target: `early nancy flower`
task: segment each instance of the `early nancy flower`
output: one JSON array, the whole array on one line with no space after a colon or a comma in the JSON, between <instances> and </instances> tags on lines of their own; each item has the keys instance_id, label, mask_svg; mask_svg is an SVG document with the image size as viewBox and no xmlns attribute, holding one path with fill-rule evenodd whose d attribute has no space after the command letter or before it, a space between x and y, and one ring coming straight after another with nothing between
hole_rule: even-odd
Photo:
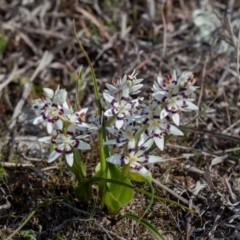
<instances>
[{"instance_id":1,"label":"early nancy flower","mask_svg":"<svg viewBox=\"0 0 240 240\"><path fill-rule=\"evenodd\" d=\"M135 109L138 104L138 100L131 100L127 98L122 96L120 102L118 102L115 98L108 94L107 93L103 93L103 95L105 99L108 103L110 103L111 108L105 111L104 115L108 117L110 117L115 115L117 116L115 126L119 129L123 126L124 120L125 119L127 115L131 115Z\"/></svg>"},{"instance_id":2,"label":"early nancy flower","mask_svg":"<svg viewBox=\"0 0 240 240\"><path fill-rule=\"evenodd\" d=\"M191 101L194 101L194 99L186 98L181 95L171 96L165 96L157 95L153 97L155 98L154 99L163 103L161 104L164 106L160 113L160 118L162 119L166 117L166 116L170 116L176 125L179 126L180 122L180 113L183 111L187 112L188 111L194 110L198 110L198 107Z\"/></svg>"},{"instance_id":3,"label":"early nancy flower","mask_svg":"<svg viewBox=\"0 0 240 240\"><path fill-rule=\"evenodd\" d=\"M74 113L66 114L66 116L65 117L68 122L70 122L73 129L77 128L78 129L82 131L87 131L85 130L89 128L89 124L88 124L85 122L86 114L88 110L88 108L80 108Z\"/></svg>"},{"instance_id":4,"label":"early nancy flower","mask_svg":"<svg viewBox=\"0 0 240 240\"><path fill-rule=\"evenodd\" d=\"M127 79L126 83L129 89L129 94L132 95L130 94L135 94L139 93L141 88L142 88L143 84L138 84L143 81L143 78L137 78L137 73L135 73L135 70L134 70L131 75L127 75Z\"/></svg>"},{"instance_id":5,"label":"early nancy flower","mask_svg":"<svg viewBox=\"0 0 240 240\"><path fill-rule=\"evenodd\" d=\"M126 121L125 121L123 126L122 129L116 129L111 127L107 127L107 130L116 137L115 139L111 139L105 142L104 144L107 145L114 145L121 146L126 143L133 138L137 131L136 124L135 120L133 118L129 117L127 117Z\"/></svg>"},{"instance_id":6,"label":"early nancy flower","mask_svg":"<svg viewBox=\"0 0 240 240\"><path fill-rule=\"evenodd\" d=\"M55 93L52 89L48 88L43 88L44 96L52 100L54 103L59 104L65 107L67 107L66 105L67 93L65 89L60 89L59 86L58 87L55 91Z\"/></svg>"},{"instance_id":7,"label":"early nancy flower","mask_svg":"<svg viewBox=\"0 0 240 240\"><path fill-rule=\"evenodd\" d=\"M43 89L44 93L44 96L40 99L38 99L34 100L32 107L39 112L40 115L34 119L33 124L37 124L42 122L46 122L47 124L47 130L49 134L52 133L53 129L60 130L62 130L63 126L62 118L64 114L68 114L72 113L72 111L68 106L66 101L67 93L64 89L59 89L59 85L57 89L55 92L53 90L49 88L45 88Z\"/></svg>"},{"instance_id":8,"label":"early nancy flower","mask_svg":"<svg viewBox=\"0 0 240 240\"><path fill-rule=\"evenodd\" d=\"M64 152L65 154L66 160L69 166L72 166L74 161L74 157L73 153L72 148L76 148L82 150L87 150L91 149L90 145L89 144L74 137L74 133L75 133L70 126L65 134L61 132L59 132L56 138L54 138L50 136L43 137L39 139L38 140L38 141L49 144L54 144L55 146L54 150L53 151L49 156L48 161L49 163L55 160ZM84 137L83 135L82 138Z\"/></svg>"},{"instance_id":9,"label":"early nancy flower","mask_svg":"<svg viewBox=\"0 0 240 240\"><path fill-rule=\"evenodd\" d=\"M150 139L142 145L138 147L136 147L136 143L134 139L131 139L128 143L128 154L116 155L114 155L108 158L107 159L108 162L122 166L130 163L130 167L131 171L137 172L146 177L147 176L149 175L149 171L142 165L149 163L163 162L164 160L160 157L156 156L146 155L146 151L151 147L154 141L153 139Z\"/></svg>"},{"instance_id":10,"label":"early nancy flower","mask_svg":"<svg viewBox=\"0 0 240 240\"><path fill-rule=\"evenodd\" d=\"M143 81L143 78L137 78L137 75L134 70L131 75L128 75L124 74L123 76L119 76L116 80L112 81L112 84L106 83L106 85L107 89L104 91L110 95L116 96L117 95L128 97L132 94L136 94L140 92L140 88L142 88L143 84L138 84Z\"/></svg>"},{"instance_id":11,"label":"early nancy flower","mask_svg":"<svg viewBox=\"0 0 240 240\"><path fill-rule=\"evenodd\" d=\"M176 125L180 125L180 115L181 111L185 111L198 110L198 107L193 103L194 99L190 98L190 94L194 92L197 88L193 85L195 81L192 72L184 72L178 79L175 70L172 75L168 75L166 78L158 77L157 82L155 82L152 89L154 93L152 95L155 101L159 103L161 111L160 116L161 120L167 116L170 116Z\"/></svg>"},{"instance_id":12,"label":"early nancy flower","mask_svg":"<svg viewBox=\"0 0 240 240\"><path fill-rule=\"evenodd\" d=\"M47 124L47 130L49 134L52 133L53 129L61 130L63 127L63 123L61 119L59 118L64 114L64 110L60 105L53 103L46 103L46 104L42 106L40 110L41 112L39 116L34 119L33 124L37 124L42 122L46 122Z\"/></svg>"},{"instance_id":13,"label":"early nancy flower","mask_svg":"<svg viewBox=\"0 0 240 240\"><path fill-rule=\"evenodd\" d=\"M144 108L141 114L143 119L142 118L142 122L143 126L147 126L146 130L141 134L139 142L140 145L144 143L147 139L152 138L154 139L155 143L160 150L164 150L164 135L169 133L175 135L182 136L183 134L179 129L172 125L168 123L167 119L163 118L161 119L159 115L160 111L158 107L153 103L149 102L149 105L147 105L141 104Z\"/></svg>"},{"instance_id":14,"label":"early nancy flower","mask_svg":"<svg viewBox=\"0 0 240 240\"><path fill-rule=\"evenodd\" d=\"M105 92L110 95L122 94L124 89L126 89L126 81L127 77L125 74L122 78L122 76L118 76L115 81L114 79L112 82L112 84L106 83L106 84L107 90L106 88ZM122 95L128 96L128 92L130 91L127 91L127 93Z\"/></svg>"},{"instance_id":15,"label":"early nancy flower","mask_svg":"<svg viewBox=\"0 0 240 240\"><path fill-rule=\"evenodd\" d=\"M167 77L160 77L162 76L157 77L157 81L155 82L154 82L152 90L153 90L153 95L159 95L157 94L166 95L173 95L177 94L179 89L178 86L178 80L176 75L176 71L174 70L172 75L167 75Z\"/></svg>"}]
</instances>

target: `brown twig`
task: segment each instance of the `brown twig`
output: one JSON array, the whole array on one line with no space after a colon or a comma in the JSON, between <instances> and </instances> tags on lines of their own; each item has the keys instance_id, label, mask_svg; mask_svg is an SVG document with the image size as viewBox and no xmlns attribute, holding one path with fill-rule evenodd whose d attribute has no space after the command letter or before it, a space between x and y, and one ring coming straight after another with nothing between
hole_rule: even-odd
<instances>
[{"instance_id":1,"label":"brown twig","mask_svg":"<svg viewBox=\"0 0 240 240\"><path fill-rule=\"evenodd\" d=\"M152 180L153 182L154 183L161 188L165 190L171 194L182 202L188 205L189 203L189 201L184 198L176 193L172 190L166 186L162 184L162 183L155 179ZM193 204L192 208L198 211L199 211L198 207L194 205Z\"/></svg>"}]
</instances>

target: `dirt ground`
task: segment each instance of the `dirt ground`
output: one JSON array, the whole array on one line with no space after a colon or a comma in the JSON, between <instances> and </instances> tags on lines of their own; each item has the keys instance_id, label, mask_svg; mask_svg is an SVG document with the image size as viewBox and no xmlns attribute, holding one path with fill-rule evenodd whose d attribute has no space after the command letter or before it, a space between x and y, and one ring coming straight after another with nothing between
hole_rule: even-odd
<instances>
[{"instance_id":1,"label":"dirt ground","mask_svg":"<svg viewBox=\"0 0 240 240\"><path fill-rule=\"evenodd\" d=\"M159 74L165 75L171 73L174 69L179 73L186 71L192 71L197 79L196 104L200 107L196 119L187 126L180 128L186 135L177 138L173 137L168 141L164 150L159 155L172 161L151 166L154 180L155 195L183 204L186 209L166 201L155 200L153 205L145 217L167 240L188 239L240 239L240 105L239 47L240 43L240 0L223 1L147 0L123 1L99 0L44 0L0 0L0 173L0 239L52 239L56 240L71 239L136 239L154 239L147 229L130 219L117 220L125 213L132 213L141 216L150 201L149 197L136 193L133 201L122 209L117 215L113 216L100 209L94 193L92 201L87 206L74 196L75 178L61 162L47 163L48 149L37 141L38 137L47 135L43 126L33 126L34 113L30 108L32 100L41 96L43 87L55 88L59 85L67 90L74 101L79 70L82 66L83 80L78 87L81 94L81 107L89 107L92 112L95 107L93 88L87 61L79 48L73 32L73 19L76 26L78 36L94 65L100 89L103 90L105 83L109 82L120 74L131 73L135 69L145 83L143 96L147 94ZM90 176L98 159L97 149L84 155ZM184 123L193 118L194 114L185 115ZM137 186L149 191L147 185L137 184ZM95 144L92 138L91 145Z\"/></svg>"}]
</instances>

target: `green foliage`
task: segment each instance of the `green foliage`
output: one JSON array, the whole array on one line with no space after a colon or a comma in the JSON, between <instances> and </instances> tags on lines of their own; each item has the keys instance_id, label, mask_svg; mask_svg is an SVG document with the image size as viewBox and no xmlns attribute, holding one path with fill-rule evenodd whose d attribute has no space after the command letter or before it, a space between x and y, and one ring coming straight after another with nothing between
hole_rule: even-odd
<instances>
[{"instance_id":1,"label":"green foliage","mask_svg":"<svg viewBox=\"0 0 240 240\"><path fill-rule=\"evenodd\" d=\"M7 182L6 173L2 164L2 157L3 159L1 152L0 154L0 181L6 185L7 187Z\"/></svg>"},{"instance_id":2,"label":"green foliage","mask_svg":"<svg viewBox=\"0 0 240 240\"><path fill-rule=\"evenodd\" d=\"M0 33L0 60L2 60L3 56L3 52L8 43L8 41L7 37L3 31L1 32Z\"/></svg>"},{"instance_id":3,"label":"green foliage","mask_svg":"<svg viewBox=\"0 0 240 240\"><path fill-rule=\"evenodd\" d=\"M112 164L108 163L108 169L107 178L113 180L113 181L107 183L106 192L105 191L105 196L101 196L104 198L104 204L107 208L109 213L111 214L115 214L125 205L130 202L133 198L134 192L133 188L126 187L124 184L128 186L132 186L132 185L131 181L127 178L122 178L122 173L120 169L116 166ZM98 164L96 168L96 177L101 177L100 164ZM102 182L98 182L100 189L104 183Z\"/></svg>"},{"instance_id":4,"label":"green foliage","mask_svg":"<svg viewBox=\"0 0 240 240\"><path fill-rule=\"evenodd\" d=\"M79 106L83 99L84 99L86 92L85 90L88 83L89 82L85 81L84 80L89 71L89 69L87 69L84 73L82 70L82 66L79 71L78 75L70 73L69 76L70 83L74 83L76 87L76 102L74 106L75 110Z\"/></svg>"},{"instance_id":5,"label":"green foliage","mask_svg":"<svg viewBox=\"0 0 240 240\"><path fill-rule=\"evenodd\" d=\"M142 183L146 182L146 178L141 175L141 174L134 172L129 172L129 173L128 177L132 180L138 182L142 182ZM153 179L152 178L151 174L149 171L150 176L149 174L149 180Z\"/></svg>"},{"instance_id":6,"label":"green foliage","mask_svg":"<svg viewBox=\"0 0 240 240\"><path fill-rule=\"evenodd\" d=\"M62 237L60 232L57 232L57 233L54 238L54 240L62 240Z\"/></svg>"},{"instance_id":7,"label":"green foliage","mask_svg":"<svg viewBox=\"0 0 240 240\"><path fill-rule=\"evenodd\" d=\"M240 158L240 150L235 150L237 151L233 151L232 156ZM239 148L239 144L237 144L236 148Z\"/></svg>"},{"instance_id":8,"label":"green foliage","mask_svg":"<svg viewBox=\"0 0 240 240\"><path fill-rule=\"evenodd\" d=\"M180 204L154 195L154 190L152 184L152 178L151 174L144 177L136 173L130 173L130 163L121 168L106 161L111 155L111 153L108 146L103 144L107 139L106 127L110 124L114 117L112 117L106 123L103 119L101 128L98 133L99 159L100 161L95 170L95 177L87 178L85 174L82 171L80 179L77 173L80 169L84 169L83 166L79 166L74 172L78 180L79 184L75 192L77 197L85 201L86 202L90 200L91 196L91 184L97 181L99 189L100 204L102 208L107 207L108 213L112 214L116 214L121 208L132 200L134 196L134 191L138 191L149 196L151 201L143 213L142 217L137 216L133 214L126 214L121 218L130 218L140 223L154 235L158 239L164 239L157 229L144 219L143 217L151 207L154 199L172 203L180 207ZM98 111L101 115L103 109L101 104L95 72L92 64L87 54L77 36L76 30L74 25L74 32L80 48L84 54L88 62L92 78L96 103L98 107ZM148 184L151 190L151 193L147 192L142 189L139 189L133 186L131 180L139 182L144 182ZM111 1L106 0L105 5L111 5ZM152 151L151 147L148 151ZM80 160L80 157L75 158ZM141 132L138 133L140 136Z\"/></svg>"},{"instance_id":9,"label":"green foliage","mask_svg":"<svg viewBox=\"0 0 240 240\"><path fill-rule=\"evenodd\" d=\"M36 236L37 236L35 232L32 230L28 230L24 231L21 231L20 234L23 239L30 240L36 240Z\"/></svg>"}]
</instances>

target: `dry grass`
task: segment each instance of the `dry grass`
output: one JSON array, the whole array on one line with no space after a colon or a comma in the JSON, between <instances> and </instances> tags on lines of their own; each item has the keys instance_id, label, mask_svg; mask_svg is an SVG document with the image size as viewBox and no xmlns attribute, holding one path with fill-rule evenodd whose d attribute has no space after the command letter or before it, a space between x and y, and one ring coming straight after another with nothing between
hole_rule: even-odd
<instances>
[{"instance_id":1,"label":"dry grass","mask_svg":"<svg viewBox=\"0 0 240 240\"><path fill-rule=\"evenodd\" d=\"M79 69L83 65L84 81L77 90L81 93L81 105L94 108L94 96L87 63L77 44L73 34L72 20L75 19L78 36L94 65L100 87L121 73L131 73L135 68L145 80L147 93L158 74L167 74L175 68L179 73L186 70L194 72L200 87L197 94L200 111L197 119L184 129L186 135L182 138L172 139L161 154L166 158L176 158L167 164L157 164L153 169L153 177L164 186L155 185L157 195L176 200L189 207L199 209L199 214L194 214L173 205L156 201L146 218L168 239L240 239L239 203L240 199L240 171L239 166L240 152L239 69L237 57L239 42L239 1L209 1L208 7L199 12L201 8L197 1L172 0L166 1L104 1L13 1L0 0L0 98L0 135L1 139L0 172L0 238L4 239L12 233L34 208L44 201L58 196L62 198L47 204L39 210L15 236L15 239L28 239L23 237L23 230L34 230L38 239L154 239L144 228L129 220L116 221L117 216L108 216L92 203L88 207L73 198L73 188L74 182L71 175L63 166L46 164L47 150L37 143L37 137L45 134L41 128L37 128L31 124L35 114L29 110L32 99L40 95L42 87L54 87L58 84L67 89L74 99ZM144 212L149 199L137 194L133 202L119 213L132 212L139 215ZM89 168L93 168L96 159L93 152L88 158ZM210 32L197 26L204 20ZM193 116L189 116L185 118L186 123ZM14 166L17 161L19 166Z\"/></svg>"}]
</instances>

